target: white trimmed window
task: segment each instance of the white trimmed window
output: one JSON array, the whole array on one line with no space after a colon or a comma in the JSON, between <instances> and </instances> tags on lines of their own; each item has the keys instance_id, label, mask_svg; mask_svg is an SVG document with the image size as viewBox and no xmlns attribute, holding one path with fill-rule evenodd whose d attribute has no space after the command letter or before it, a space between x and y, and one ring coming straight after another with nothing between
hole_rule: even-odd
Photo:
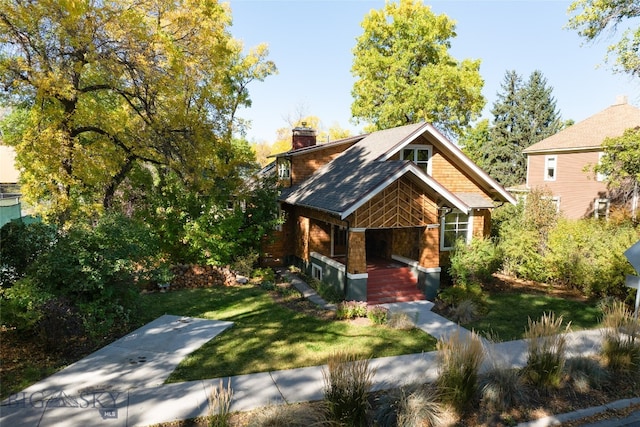
<instances>
[{"instance_id":1,"label":"white trimmed window","mask_svg":"<svg viewBox=\"0 0 640 427\"><path fill-rule=\"evenodd\" d=\"M462 239L466 242L469 242L472 234L472 217L457 210L453 210L442 217L441 232L441 250L452 250L454 247L457 240Z\"/></svg>"},{"instance_id":2,"label":"white trimmed window","mask_svg":"<svg viewBox=\"0 0 640 427\"><path fill-rule=\"evenodd\" d=\"M401 160L408 160L412 161L427 174L431 175L431 168L432 146L428 145L418 145L414 146L409 146L405 148L401 152Z\"/></svg>"},{"instance_id":3,"label":"white trimmed window","mask_svg":"<svg viewBox=\"0 0 640 427\"><path fill-rule=\"evenodd\" d=\"M604 181L607 179L607 175L602 173L597 173L596 176L596 180L600 182ZM603 157L604 157L605 153L603 152L599 152L598 155L598 164L600 164Z\"/></svg>"},{"instance_id":4,"label":"white trimmed window","mask_svg":"<svg viewBox=\"0 0 640 427\"><path fill-rule=\"evenodd\" d=\"M555 181L557 174L557 156L553 155L545 156L545 170L544 181Z\"/></svg>"},{"instance_id":5,"label":"white trimmed window","mask_svg":"<svg viewBox=\"0 0 640 427\"><path fill-rule=\"evenodd\" d=\"M594 201L594 217L597 219L608 219L610 203L609 199L603 198L596 198Z\"/></svg>"},{"instance_id":6,"label":"white trimmed window","mask_svg":"<svg viewBox=\"0 0 640 427\"><path fill-rule=\"evenodd\" d=\"M289 179L291 175L291 163L289 159L284 158L280 158L277 163L278 165L278 178L281 179Z\"/></svg>"},{"instance_id":7,"label":"white trimmed window","mask_svg":"<svg viewBox=\"0 0 640 427\"><path fill-rule=\"evenodd\" d=\"M322 267L320 265L313 263L312 264L312 278L313 278L317 280L322 281L323 275Z\"/></svg>"}]
</instances>

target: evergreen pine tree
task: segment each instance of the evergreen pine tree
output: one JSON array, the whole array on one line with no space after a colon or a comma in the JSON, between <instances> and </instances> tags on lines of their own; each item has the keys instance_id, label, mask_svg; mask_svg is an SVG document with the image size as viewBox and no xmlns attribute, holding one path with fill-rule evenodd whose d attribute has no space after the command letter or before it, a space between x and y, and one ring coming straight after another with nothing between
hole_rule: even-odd
<instances>
[{"instance_id":1,"label":"evergreen pine tree","mask_svg":"<svg viewBox=\"0 0 640 427\"><path fill-rule=\"evenodd\" d=\"M523 182L526 175L524 157L521 144L525 136L524 106L520 97L522 93L522 78L513 70L506 72L504 80L501 86L501 93L497 93L497 99L491 112L494 116L492 126L490 130L490 140L486 150L486 171L504 186L509 186Z\"/></svg>"},{"instance_id":2,"label":"evergreen pine tree","mask_svg":"<svg viewBox=\"0 0 640 427\"><path fill-rule=\"evenodd\" d=\"M532 73L525 84L515 70L505 72L505 77L491 112L494 116L489 133L489 140L485 145L482 167L494 178L506 187L524 183L526 179L526 158L523 153L524 149L562 129L562 123L556 107L556 101L551 93L553 88L548 86L546 79L538 69Z\"/></svg>"},{"instance_id":3,"label":"evergreen pine tree","mask_svg":"<svg viewBox=\"0 0 640 427\"><path fill-rule=\"evenodd\" d=\"M529 121L529 140L524 147L525 148L538 142L556 133L562 129L562 124L559 113L556 108L556 101L551 93L553 88L547 85L547 81L540 70L536 70L531 74L525 87L523 87L521 97L524 104L524 109Z\"/></svg>"}]
</instances>

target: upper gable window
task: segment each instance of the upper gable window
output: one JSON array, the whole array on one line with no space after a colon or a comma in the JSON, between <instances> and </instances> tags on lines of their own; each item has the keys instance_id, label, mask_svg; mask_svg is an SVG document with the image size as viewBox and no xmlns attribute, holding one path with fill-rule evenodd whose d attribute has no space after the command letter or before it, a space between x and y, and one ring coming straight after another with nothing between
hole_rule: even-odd
<instances>
[{"instance_id":1,"label":"upper gable window","mask_svg":"<svg viewBox=\"0 0 640 427\"><path fill-rule=\"evenodd\" d=\"M557 174L557 158L554 154L554 156L545 156L545 170L544 181L555 181Z\"/></svg>"},{"instance_id":2,"label":"upper gable window","mask_svg":"<svg viewBox=\"0 0 640 427\"><path fill-rule=\"evenodd\" d=\"M431 175L431 168L432 146L428 145L418 145L414 146L409 146L405 148L401 151L401 160L410 160L414 162L418 167L424 170L427 174Z\"/></svg>"},{"instance_id":3,"label":"upper gable window","mask_svg":"<svg viewBox=\"0 0 640 427\"><path fill-rule=\"evenodd\" d=\"M277 163L278 167L278 178L281 179L289 179L291 175L291 163L289 159L285 158L280 158Z\"/></svg>"}]
</instances>

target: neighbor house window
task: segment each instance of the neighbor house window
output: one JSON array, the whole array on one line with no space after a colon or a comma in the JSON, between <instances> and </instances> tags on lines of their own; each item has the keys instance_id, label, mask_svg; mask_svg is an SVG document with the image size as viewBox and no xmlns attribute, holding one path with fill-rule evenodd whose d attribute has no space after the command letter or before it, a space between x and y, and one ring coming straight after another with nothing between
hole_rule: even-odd
<instances>
[{"instance_id":1,"label":"neighbor house window","mask_svg":"<svg viewBox=\"0 0 640 427\"><path fill-rule=\"evenodd\" d=\"M544 181L555 181L557 174L557 156L545 156L545 174Z\"/></svg>"},{"instance_id":2,"label":"neighbor house window","mask_svg":"<svg viewBox=\"0 0 640 427\"><path fill-rule=\"evenodd\" d=\"M317 280L322 281L323 275L322 267L320 265L313 263L312 266L312 278L316 279Z\"/></svg>"},{"instance_id":3,"label":"neighbor house window","mask_svg":"<svg viewBox=\"0 0 640 427\"><path fill-rule=\"evenodd\" d=\"M603 198L597 198L594 202L594 217L597 219L607 219L608 217L610 204L609 199Z\"/></svg>"},{"instance_id":4,"label":"neighbor house window","mask_svg":"<svg viewBox=\"0 0 640 427\"><path fill-rule=\"evenodd\" d=\"M596 175L596 177L597 181L601 182L606 180L607 179L607 175L599 172ZM598 165L600 165L603 157L604 157L605 153L603 152L599 152L598 155Z\"/></svg>"},{"instance_id":5,"label":"neighbor house window","mask_svg":"<svg viewBox=\"0 0 640 427\"><path fill-rule=\"evenodd\" d=\"M471 224L469 215L463 213L459 211L455 210L443 216L441 227L441 250L449 250L453 249L457 240L462 239L468 243L471 232Z\"/></svg>"},{"instance_id":6,"label":"neighbor house window","mask_svg":"<svg viewBox=\"0 0 640 427\"><path fill-rule=\"evenodd\" d=\"M278 159L278 175L279 179L289 179L291 175L291 164L290 160L285 158L280 158L282 159Z\"/></svg>"},{"instance_id":7,"label":"neighbor house window","mask_svg":"<svg viewBox=\"0 0 640 427\"><path fill-rule=\"evenodd\" d=\"M542 197L542 200L546 200L550 202L553 207L555 208L556 212L556 213L560 213L560 207L561 209L560 202L561 201L559 196L553 196L551 197Z\"/></svg>"},{"instance_id":8,"label":"neighbor house window","mask_svg":"<svg viewBox=\"0 0 640 427\"><path fill-rule=\"evenodd\" d=\"M401 152L401 160L408 160L412 161L427 174L431 174L431 167L432 147L428 145L422 145L418 146L413 146L405 148Z\"/></svg>"}]
</instances>

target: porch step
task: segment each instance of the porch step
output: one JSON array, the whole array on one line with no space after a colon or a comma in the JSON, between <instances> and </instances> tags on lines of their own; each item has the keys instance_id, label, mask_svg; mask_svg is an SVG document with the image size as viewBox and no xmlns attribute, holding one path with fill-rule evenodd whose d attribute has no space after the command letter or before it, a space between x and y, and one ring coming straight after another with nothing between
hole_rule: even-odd
<instances>
[{"instance_id":1,"label":"porch step","mask_svg":"<svg viewBox=\"0 0 640 427\"><path fill-rule=\"evenodd\" d=\"M402 302L422 300L426 299L422 291L417 288L417 278L409 267L400 267L398 268L384 268L372 269L368 271L369 275L367 282L367 302L370 304L378 304L396 302Z\"/></svg>"}]
</instances>

